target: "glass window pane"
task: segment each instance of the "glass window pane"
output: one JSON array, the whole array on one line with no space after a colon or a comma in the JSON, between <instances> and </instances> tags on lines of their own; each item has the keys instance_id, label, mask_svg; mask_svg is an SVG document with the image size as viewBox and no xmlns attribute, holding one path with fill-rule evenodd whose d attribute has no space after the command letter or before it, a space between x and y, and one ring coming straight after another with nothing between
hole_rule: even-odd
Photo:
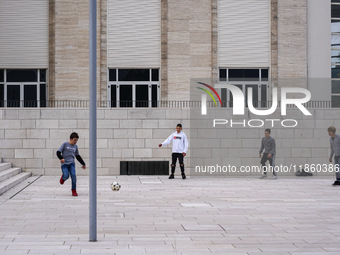
<instances>
[{"instance_id":1,"label":"glass window pane","mask_svg":"<svg viewBox=\"0 0 340 255\"><path fill-rule=\"evenodd\" d=\"M340 5L331 5L331 18L340 18Z\"/></svg>"},{"instance_id":2,"label":"glass window pane","mask_svg":"<svg viewBox=\"0 0 340 255\"><path fill-rule=\"evenodd\" d=\"M340 63L340 50L338 50L332 49L331 54L332 63Z\"/></svg>"},{"instance_id":3,"label":"glass window pane","mask_svg":"<svg viewBox=\"0 0 340 255\"><path fill-rule=\"evenodd\" d=\"M0 107L4 107L4 84L0 84Z\"/></svg>"},{"instance_id":4,"label":"glass window pane","mask_svg":"<svg viewBox=\"0 0 340 255\"><path fill-rule=\"evenodd\" d=\"M340 45L340 35L336 35L338 34L334 35L334 33L331 38L331 46L334 47L339 47Z\"/></svg>"},{"instance_id":5,"label":"glass window pane","mask_svg":"<svg viewBox=\"0 0 340 255\"><path fill-rule=\"evenodd\" d=\"M0 69L0 82L4 82L4 70L2 69Z\"/></svg>"},{"instance_id":6,"label":"glass window pane","mask_svg":"<svg viewBox=\"0 0 340 255\"><path fill-rule=\"evenodd\" d=\"M7 72L7 82L37 82L37 70L35 69L8 69Z\"/></svg>"},{"instance_id":7,"label":"glass window pane","mask_svg":"<svg viewBox=\"0 0 340 255\"><path fill-rule=\"evenodd\" d=\"M229 76L229 81L240 81L244 79L244 73L242 69L229 69L228 71L229 75L228 78Z\"/></svg>"},{"instance_id":8,"label":"glass window pane","mask_svg":"<svg viewBox=\"0 0 340 255\"><path fill-rule=\"evenodd\" d=\"M332 88L331 93L339 93L340 95L340 80L332 80Z\"/></svg>"},{"instance_id":9,"label":"glass window pane","mask_svg":"<svg viewBox=\"0 0 340 255\"><path fill-rule=\"evenodd\" d=\"M227 89L225 88L221 88L221 93L222 107L227 107Z\"/></svg>"},{"instance_id":10,"label":"glass window pane","mask_svg":"<svg viewBox=\"0 0 340 255\"><path fill-rule=\"evenodd\" d=\"M244 72L244 76L245 80L249 80L248 79L253 81L254 80L258 81L259 79L259 70L257 69L245 69Z\"/></svg>"},{"instance_id":11,"label":"glass window pane","mask_svg":"<svg viewBox=\"0 0 340 255\"><path fill-rule=\"evenodd\" d=\"M109 81L116 81L116 69L109 69Z\"/></svg>"},{"instance_id":12,"label":"glass window pane","mask_svg":"<svg viewBox=\"0 0 340 255\"><path fill-rule=\"evenodd\" d=\"M40 82L46 82L46 70L44 69L40 69Z\"/></svg>"},{"instance_id":13,"label":"glass window pane","mask_svg":"<svg viewBox=\"0 0 340 255\"><path fill-rule=\"evenodd\" d=\"M268 69L261 69L261 80L264 81L268 81Z\"/></svg>"},{"instance_id":14,"label":"glass window pane","mask_svg":"<svg viewBox=\"0 0 340 255\"><path fill-rule=\"evenodd\" d=\"M35 85L24 85L24 107L37 107L37 86Z\"/></svg>"},{"instance_id":15,"label":"glass window pane","mask_svg":"<svg viewBox=\"0 0 340 255\"><path fill-rule=\"evenodd\" d=\"M152 81L159 81L159 69L152 69Z\"/></svg>"},{"instance_id":16,"label":"glass window pane","mask_svg":"<svg viewBox=\"0 0 340 255\"><path fill-rule=\"evenodd\" d=\"M333 96L331 97L332 103L332 107L340 107L340 96Z\"/></svg>"},{"instance_id":17,"label":"glass window pane","mask_svg":"<svg viewBox=\"0 0 340 255\"><path fill-rule=\"evenodd\" d=\"M267 85L261 85L261 107L267 107Z\"/></svg>"},{"instance_id":18,"label":"glass window pane","mask_svg":"<svg viewBox=\"0 0 340 255\"><path fill-rule=\"evenodd\" d=\"M340 33L340 20L332 20L331 27L331 32L334 33Z\"/></svg>"},{"instance_id":19,"label":"glass window pane","mask_svg":"<svg viewBox=\"0 0 340 255\"><path fill-rule=\"evenodd\" d=\"M119 69L118 72L118 80L121 81L150 81L150 75L149 70L151 69Z\"/></svg>"},{"instance_id":20,"label":"glass window pane","mask_svg":"<svg viewBox=\"0 0 340 255\"><path fill-rule=\"evenodd\" d=\"M332 65L332 78L340 78L340 65Z\"/></svg>"},{"instance_id":21,"label":"glass window pane","mask_svg":"<svg viewBox=\"0 0 340 255\"><path fill-rule=\"evenodd\" d=\"M115 85L111 85L111 107L117 107L117 90L116 92L117 86Z\"/></svg>"},{"instance_id":22,"label":"glass window pane","mask_svg":"<svg viewBox=\"0 0 340 255\"><path fill-rule=\"evenodd\" d=\"M340 3L340 0L331 0L332 3Z\"/></svg>"},{"instance_id":23,"label":"glass window pane","mask_svg":"<svg viewBox=\"0 0 340 255\"><path fill-rule=\"evenodd\" d=\"M252 99L253 105L254 107L258 107L259 106L258 101L258 85L247 85L245 86L246 88L245 98L246 102L246 107L248 107L248 88L252 88Z\"/></svg>"},{"instance_id":24,"label":"glass window pane","mask_svg":"<svg viewBox=\"0 0 340 255\"><path fill-rule=\"evenodd\" d=\"M228 89L229 93L229 99L230 99L229 103L229 107L233 107L233 95L232 94ZM240 85L232 84L237 87L243 91L243 87L244 86Z\"/></svg>"},{"instance_id":25,"label":"glass window pane","mask_svg":"<svg viewBox=\"0 0 340 255\"><path fill-rule=\"evenodd\" d=\"M20 85L8 85L7 88L7 107L20 107Z\"/></svg>"},{"instance_id":26,"label":"glass window pane","mask_svg":"<svg viewBox=\"0 0 340 255\"><path fill-rule=\"evenodd\" d=\"M259 81L259 69L229 69L229 81Z\"/></svg>"},{"instance_id":27,"label":"glass window pane","mask_svg":"<svg viewBox=\"0 0 340 255\"><path fill-rule=\"evenodd\" d=\"M136 107L148 107L148 102L149 98L148 93L148 85L136 85Z\"/></svg>"},{"instance_id":28,"label":"glass window pane","mask_svg":"<svg viewBox=\"0 0 340 255\"><path fill-rule=\"evenodd\" d=\"M340 5L331 5L331 18L340 18Z\"/></svg>"},{"instance_id":29,"label":"glass window pane","mask_svg":"<svg viewBox=\"0 0 340 255\"><path fill-rule=\"evenodd\" d=\"M226 69L220 69L219 72L219 80L222 81L226 81Z\"/></svg>"},{"instance_id":30,"label":"glass window pane","mask_svg":"<svg viewBox=\"0 0 340 255\"><path fill-rule=\"evenodd\" d=\"M119 89L120 89L119 93L120 99L120 107L132 107L133 105L132 100L132 85L120 85Z\"/></svg>"},{"instance_id":31,"label":"glass window pane","mask_svg":"<svg viewBox=\"0 0 340 255\"><path fill-rule=\"evenodd\" d=\"M40 107L46 107L46 84L40 84Z\"/></svg>"},{"instance_id":32,"label":"glass window pane","mask_svg":"<svg viewBox=\"0 0 340 255\"><path fill-rule=\"evenodd\" d=\"M152 94L152 107L157 107L158 99L158 86L156 85L152 85L152 92L151 90Z\"/></svg>"}]
</instances>

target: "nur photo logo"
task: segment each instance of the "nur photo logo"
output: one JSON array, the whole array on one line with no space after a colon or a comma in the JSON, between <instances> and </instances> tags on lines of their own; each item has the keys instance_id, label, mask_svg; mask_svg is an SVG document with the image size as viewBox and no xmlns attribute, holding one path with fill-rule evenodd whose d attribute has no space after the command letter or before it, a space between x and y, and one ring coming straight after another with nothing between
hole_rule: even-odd
<instances>
[{"instance_id":1,"label":"nur photo logo","mask_svg":"<svg viewBox=\"0 0 340 255\"><path fill-rule=\"evenodd\" d=\"M310 91L304 88L290 87L284 87L279 89L274 87L272 90L272 103L269 109L257 109L254 107L253 96L253 87L247 87L247 96L245 96L243 91L238 86L230 84L215 84L214 87L208 84L201 82L195 82L205 87L196 87L206 93L201 94L201 115L207 115L207 95L209 95L213 101L215 106L218 107L218 103L215 97L219 100L221 108L223 106L221 98L216 89L228 89L233 97L232 114L238 116L244 116L246 108L246 101L249 112L258 116L267 116L273 114L278 108L280 103L281 116L287 116L287 105L293 105L298 109L306 116L310 116L312 115L304 105L306 103L310 101L311 97ZM270 122L272 127L274 127L274 123L281 122L282 127L295 127L299 123L294 119L286 119L282 120L278 119L251 119L247 121L245 119L241 121L236 122L232 120L222 119L213 119L213 128L217 125L225 125L229 123L231 126L236 125L240 125L252 127L263 127L266 122ZM278 92L280 92L280 99L279 101Z\"/></svg>"},{"instance_id":2,"label":"nur photo logo","mask_svg":"<svg viewBox=\"0 0 340 255\"><path fill-rule=\"evenodd\" d=\"M209 90L200 87L196 87L199 89L207 93L207 94L201 94L201 100L202 98L201 104L202 113L201 111L202 116L207 114L207 95L208 94L212 99L214 102L215 106L217 106L217 103L214 97ZM202 82L197 82L197 83L206 87L210 89L217 97L220 103L220 106L222 106L222 101L219 95L215 89L212 86Z\"/></svg>"}]
</instances>

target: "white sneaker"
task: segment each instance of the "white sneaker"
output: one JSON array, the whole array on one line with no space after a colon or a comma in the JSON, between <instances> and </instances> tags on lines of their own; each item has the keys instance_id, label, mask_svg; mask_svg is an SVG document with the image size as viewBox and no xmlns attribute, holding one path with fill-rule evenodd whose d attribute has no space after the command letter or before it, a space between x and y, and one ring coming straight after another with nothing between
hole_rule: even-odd
<instances>
[{"instance_id":1,"label":"white sneaker","mask_svg":"<svg viewBox=\"0 0 340 255\"><path fill-rule=\"evenodd\" d=\"M269 179L273 180L277 180L277 176L275 175L274 175Z\"/></svg>"},{"instance_id":2,"label":"white sneaker","mask_svg":"<svg viewBox=\"0 0 340 255\"><path fill-rule=\"evenodd\" d=\"M259 176L259 179L266 179L267 178L267 174L263 174L260 178Z\"/></svg>"}]
</instances>

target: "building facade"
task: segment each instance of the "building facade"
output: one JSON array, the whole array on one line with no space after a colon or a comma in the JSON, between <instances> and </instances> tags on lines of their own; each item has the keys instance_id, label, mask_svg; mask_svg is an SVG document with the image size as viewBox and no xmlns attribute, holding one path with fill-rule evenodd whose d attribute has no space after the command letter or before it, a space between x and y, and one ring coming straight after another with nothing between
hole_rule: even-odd
<instances>
[{"instance_id":1,"label":"building facade","mask_svg":"<svg viewBox=\"0 0 340 255\"><path fill-rule=\"evenodd\" d=\"M203 137L203 147L190 151L184 162L189 169L194 167L189 161L220 154L225 162L236 166L258 164L259 139L263 136L263 128L229 128L222 139L218 130L192 131L195 123L189 107L181 107L191 100L191 81L197 79L208 79L213 83L233 83L246 93L249 87L253 89L253 101L263 102L255 106L267 108L273 87L302 87L310 90L313 101L318 103L311 110L313 117L303 116L300 111L289 110L289 114L299 122L299 126L294 129L279 127L273 129L273 136L277 139L278 165L328 163L329 143L326 128L332 125L339 127L340 85L339 39L340 33L340 1L331 0L152 0L102 0L97 2L97 76L98 122L98 175L120 175L121 161L167 161L171 153L170 147L159 149L157 145L173 131L177 123L181 122L190 140ZM60 171L55 152L73 130L80 134L79 147L85 162L89 160L88 104L89 96L89 1L41 0L0 0L0 156L6 162L10 162L36 174L59 175ZM221 89L222 106L229 107L232 100L230 92ZM231 109L226 109L226 116L232 116ZM274 113L272 118L281 119L281 115Z\"/></svg>"},{"instance_id":2,"label":"building facade","mask_svg":"<svg viewBox=\"0 0 340 255\"><path fill-rule=\"evenodd\" d=\"M242 81L242 87L245 91L247 81L258 86L260 100L261 81L281 79L304 79L297 86L303 86L312 91L312 100L321 101L332 101L333 106L340 106L339 86L337 79L337 42L338 9L339 5L338 1L294 0L202 0L170 1L165 0L125 1L103 0L97 2L97 40L98 100L109 101L111 107L156 107L151 101L175 101L190 100L190 78L211 78L214 83L235 80ZM17 1L3 0L0 4L0 100L11 101L20 99L25 101L64 100L85 100L89 98L88 79L88 48L89 18L88 1L38 0L33 2L23 0ZM273 82L272 86L280 86L279 82Z\"/></svg>"}]
</instances>

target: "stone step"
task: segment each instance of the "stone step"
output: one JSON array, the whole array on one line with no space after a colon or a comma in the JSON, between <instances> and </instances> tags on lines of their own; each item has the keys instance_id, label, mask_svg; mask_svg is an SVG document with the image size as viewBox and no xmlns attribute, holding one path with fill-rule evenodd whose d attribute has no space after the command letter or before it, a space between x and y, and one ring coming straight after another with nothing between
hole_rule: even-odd
<instances>
[{"instance_id":1,"label":"stone step","mask_svg":"<svg viewBox=\"0 0 340 255\"><path fill-rule=\"evenodd\" d=\"M7 170L11 168L11 163L0 163L0 171L2 171Z\"/></svg>"},{"instance_id":2,"label":"stone step","mask_svg":"<svg viewBox=\"0 0 340 255\"><path fill-rule=\"evenodd\" d=\"M19 174L21 172L21 168L9 168L9 169L1 171L0 174L0 182L1 182L14 176L15 175Z\"/></svg>"},{"instance_id":3,"label":"stone step","mask_svg":"<svg viewBox=\"0 0 340 255\"><path fill-rule=\"evenodd\" d=\"M14 196L19 193L24 189L30 185L42 176L32 175L33 176L29 177L18 184L14 187L11 188L11 189L0 195L0 207L5 202L10 199Z\"/></svg>"},{"instance_id":4,"label":"stone step","mask_svg":"<svg viewBox=\"0 0 340 255\"><path fill-rule=\"evenodd\" d=\"M22 172L10 178L5 180L0 183L0 195L4 193L24 180L31 176L32 173L30 172Z\"/></svg>"}]
</instances>

